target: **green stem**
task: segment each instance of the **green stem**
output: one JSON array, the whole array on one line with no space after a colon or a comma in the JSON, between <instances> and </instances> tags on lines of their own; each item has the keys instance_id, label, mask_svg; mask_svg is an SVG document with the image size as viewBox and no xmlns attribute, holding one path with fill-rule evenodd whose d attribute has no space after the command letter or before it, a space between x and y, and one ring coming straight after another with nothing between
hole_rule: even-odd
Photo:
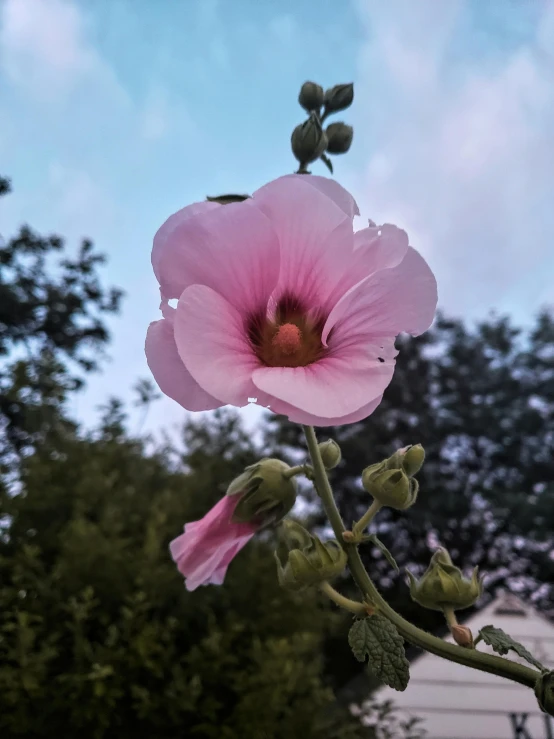
<instances>
[{"instance_id":1,"label":"green stem","mask_svg":"<svg viewBox=\"0 0 554 739\"><path fill-rule=\"evenodd\" d=\"M300 475L310 475L311 469L310 465L297 465L287 470L282 473L285 479L289 479L295 476Z\"/></svg>"},{"instance_id":2,"label":"green stem","mask_svg":"<svg viewBox=\"0 0 554 739\"><path fill-rule=\"evenodd\" d=\"M366 615L367 611L366 607L361 603L352 600L342 595L332 587L327 581L320 583L320 590L325 594L337 605L342 608L351 612L360 617Z\"/></svg>"},{"instance_id":3,"label":"green stem","mask_svg":"<svg viewBox=\"0 0 554 739\"><path fill-rule=\"evenodd\" d=\"M359 521L355 523L352 530L355 535L362 533L377 514L382 507L382 505L376 500L374 500L364 515L361 517Z\"/></svg>"},{"instance_id":4,"label":"green stem","mask_svg":"<svg viewBox=\"0 0 554 739\"><path fill-rule=\"evenodd\" d=\"M445 641L416 627L395 611L383 598L370 578L365 569L356 546L344 543L342 534L346 530L335 502L332 491L319 451L314 428L310 426L303 427L314 470L315 483L336 538L343 546L348 556L349 568L353 577L364 596L385 616L394 624L403 638L414 645L431 653L457 663L511 680L529 687L534 688L540 673L522 665L512 662L501 657L463 648Z\"/></svg>"},{"instance_id":5,"label":"green stem","mask_svg":"<svg viewBox=\"0 0 554 739\"><path fill-rule=\"evenodd\" d=\"M445 607L443 610L446 622L450 629L458 624L457 618L455 612L452 608Z\"/></svg>"}]
</instances>

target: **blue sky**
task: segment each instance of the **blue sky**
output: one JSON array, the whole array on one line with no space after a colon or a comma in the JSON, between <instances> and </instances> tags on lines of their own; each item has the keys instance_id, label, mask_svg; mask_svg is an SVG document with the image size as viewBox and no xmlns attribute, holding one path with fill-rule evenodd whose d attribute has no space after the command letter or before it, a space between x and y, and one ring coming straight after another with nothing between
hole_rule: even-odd
<instances>
[{"instance_id":1,"label":"blue sky","mask_svg":"<svg viewBox=\"0 0 554 739\"><path fill-rule=\"evenodd\" d=\"M73 403L73 411L88 423L94 418L96 406L112 393L128 399L135 378L149 376L142 350L146 326L158 316L158 290L149 264L152 236L167 216L187 203L226 191L251 192L266 181L294 169L288 137L303 115L295 97L305 78L327 85L354 80L356 101L343 117L356 128L351 153L335 160L335 176L357 196L363 217L402 225L438 275L440 303L450 313L476 319L494 309L525 321L541 306L554 302L554 87L554 3L546 0L356 0L340 2L328 0L95 0L0 0L0 168L13 179L14 193L0 205L0 234L11 235L24 220L40 231L62 233L73 247L86 235L110 256L105 279L126 289L123 314L113 321L112 361ZM166 398L151 411L150 426L173 426L183 420L184 411Z\"/></svg>"}]
</instances>

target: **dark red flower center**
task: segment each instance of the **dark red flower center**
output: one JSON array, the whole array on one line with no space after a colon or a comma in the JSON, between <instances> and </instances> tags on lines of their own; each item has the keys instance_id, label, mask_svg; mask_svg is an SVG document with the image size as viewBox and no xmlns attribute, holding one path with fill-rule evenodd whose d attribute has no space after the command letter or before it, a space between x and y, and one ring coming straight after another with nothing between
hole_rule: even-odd
<instances>
[{"instance_id":1,"label":"dark red flower center","mask_svg":"<svg viewBox=\"0 0 554 739\"><path fill-rule=\"evenodd\" d=\"M325 352L321 339L325 318L311 318L299 299L286 295L278 301L273 318L269 318L264 310L250 317L247 323L247 332L254 351L262 364L272 367L293 367L308 366L321 358Z\"/></svg>"}]
</instances>

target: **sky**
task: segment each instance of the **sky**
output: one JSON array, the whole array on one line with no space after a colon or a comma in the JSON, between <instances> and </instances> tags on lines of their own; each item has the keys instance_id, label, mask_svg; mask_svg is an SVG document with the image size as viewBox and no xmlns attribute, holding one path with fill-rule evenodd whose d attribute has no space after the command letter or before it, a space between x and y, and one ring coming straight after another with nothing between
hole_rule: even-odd
<instances>
[{"instance_id":1,"label":"sky","mask_svg":"<svg viewBox=\"0 0 554 739\"><path fill-rule=\"evenodd\" d=\"M72 402L71 411L87 425L97 417L97 409L111 394L129 401L136 379L150 376L144 357L144 337L149 322L158 318L159 294L149 261L153 235L165 219L184 205L225 192L249 192L295 168L289 145L291 130L304 119L296 95L307 78L325 86L354 81L355 101L341 117L354 126L354 143L348 155L335 158L335 177L357 197L361 212L359 227L368 219L400 225L437 274L440 306L450 314L474 321L494 311L527 323L540 308L554 301L554 0L265 0L0 0L0 173L11 177L14 193L0 201L0 233L8 238L24 221L41 233L61 233L72 251L87 236L109 257L103 281L124 288L126 295L121 315L110 321L113 337L109 363ZM188 414L165 397L152 408L146 425L152 429L176 429ZM260 415L252 407L243 412L247 424L255 424Z\"/></svg>"}]
</instances>

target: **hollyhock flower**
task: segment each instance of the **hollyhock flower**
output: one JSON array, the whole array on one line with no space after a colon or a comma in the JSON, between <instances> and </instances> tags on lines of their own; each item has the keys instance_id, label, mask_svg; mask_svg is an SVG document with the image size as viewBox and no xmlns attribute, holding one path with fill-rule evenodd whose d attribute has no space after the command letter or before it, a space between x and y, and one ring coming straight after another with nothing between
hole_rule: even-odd
<instances>
[{"instance_id":1,"label":"hollyhock flower","mask_svg":"<svg viewBox=\"0 0 554 739\"><path fill-rule=\"evenodd\" d=\"M233 558L248 542L259 528L255 523L233 522L232 517L241 496L224 496L201 520L187 523L184 528L184 533L170 543L171 554L185 580L187 590L192 591L201 585L208 584L222 585L228 566Z\"/></svg>"},{"instance_id":2,"label":"hollyhock flower","mask_svg":"<svg viewBox=\"0 0 554 739\"><path fill-rule=\"evenodd\" d=\"M180 210L165 222L154 237L152 264L161 288L163 318L149 325L146 342L147 361L161 390L191 412L212 409L228 404L241 407L254 402L301 424L325 426L359 421L374 411L393 375L396 354L394 339L401 331L419 335L431 325L437 302L436 280L423 258L410 246L406 232L392 225L370 226L354 233L353 218L360 213L352 196L333 180L311 175L287 175L265 185L244 202L222 205L212 202L197 203ZM168 304L171 299L178 299L176 309Z\"/></svg>"},{"instance_id":3,"label":"hollyhock flower","mask_svg":"<svg viewBox=\"0 0 554 739\"><path fill-rule=\"evenodd\" d=\"M292 508L296 500L297 484L293 476L288 474L290 466L278 459L265 458L247 467L229 486L226 494L201 520L187 523L184 528L184 533L170 543L170 550L180 572L184 575L187 589L191 591L204 584L222 584L230 562L259 529L281 520Z\"/></svg>"}]
</instances>

